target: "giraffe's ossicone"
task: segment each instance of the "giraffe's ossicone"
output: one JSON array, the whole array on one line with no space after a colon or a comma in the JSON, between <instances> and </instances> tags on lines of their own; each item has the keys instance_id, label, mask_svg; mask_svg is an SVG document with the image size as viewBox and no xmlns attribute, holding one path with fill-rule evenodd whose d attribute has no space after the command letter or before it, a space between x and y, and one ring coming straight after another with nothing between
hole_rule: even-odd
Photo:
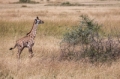
<instances>
[{"instance_id":1,"label":"giraffe's ossicone","mask_svg":"<svg viewBox=\"0 0 120 79\"><path fill-rule=\"evenodd\" d=\"M29 49L30 57L31 59L33 56L33 52L32 48L34 44L34 38L35 38L38 25L38 24L42 24L45 22L41 20L37 17L34 21L33 24L32 28L29 33L25 34L27 35L22 38L17 40L15 46L12 48L9 49L11 50L17 47L18 50L17 57L20 58L21 53L24 48L28 48Z\"/></svg>"}]
</instances>

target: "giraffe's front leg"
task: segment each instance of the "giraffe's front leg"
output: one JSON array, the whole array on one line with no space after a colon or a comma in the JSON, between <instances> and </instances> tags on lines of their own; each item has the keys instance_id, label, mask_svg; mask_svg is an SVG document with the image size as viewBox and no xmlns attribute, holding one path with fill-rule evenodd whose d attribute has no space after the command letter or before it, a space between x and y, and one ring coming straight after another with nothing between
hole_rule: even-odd
<instances>
[{"instance_id":1,"label":"giraffe's front leg","mask_svg":"<svg viewBox=\"0 0 120 79\"><path fill-rule=\"evenodd\" d=\"M34 56L33 51L31 46L29 49L30 56L28 57L32 58Z\"/></svg>"}]
</instances>

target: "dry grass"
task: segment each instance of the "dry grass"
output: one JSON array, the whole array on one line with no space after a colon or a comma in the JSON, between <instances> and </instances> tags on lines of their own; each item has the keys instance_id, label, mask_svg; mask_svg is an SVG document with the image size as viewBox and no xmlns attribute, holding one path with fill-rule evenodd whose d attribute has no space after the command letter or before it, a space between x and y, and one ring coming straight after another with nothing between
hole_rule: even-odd
<instances>
[{"instance_id":1,"label":"dry grass","mask_svg":"<svg viewBox=\"0 0 120 79\"><path fill-rule=\"evenodd\" d=\"M35 56L31 59L28 58L29 52L25 49L23 52L21 56L22 58L19 60L17 60L16 55L16 49L10 52L10 51L6 49L10 49L8 48L13 45L12 40L7 41L9 42L4 42L4 43L3 47L0 48L2 53L1 52L0 59L0 70L1 68L0 74L2 74L0 78L3 76L6 78L4 79L12 79L13 76L14 78L15 79L89 79L119 79L120 75L120 70L119 66L120 66L119 60L114 63L110 64L111 65L106 64L102 65L95 65L88 63L84 63L80 61L74 62L76 61L59 61L60 50L59 49L59 42L61 41L52 37L45 37L43 38L38 38L36 39L36 43L34 47L34 50ZM4 50L5 48L6 50Z\"/></svg>"},{"instance_id":2,"label":"dry grass","mask_svg":"<svg viewBox=\"0 0 120 79\"><path fill-rule=\"evenodd\" d=\"M120 77L120 65L119 60L109 65L107 64L100 65L95 65L88 63L84 63L81 61L59 61L60 51L59 44L61 40L61 36L63 35L67 28L73 28L73 26L76 26L79 22L79 16L82 14L86 14L93 18L99 23L103 24L103 30L105 30L107 34L108 33L115 27L119 30L120 22L120 10L119 12L120 7L116 6L104 6L106 7L98 6L97 7L91 6L80 6L82 7L76 6L70 7L66 6L62 7L63 6L44 6L41 4L34 4L36 5L30 4L24 4L28 7L22 7L23 4L0 4L0 46L0 78L3 79L119 79ZM45 24L39 26L37 33L37 36L35 40L35 45L33 49L34 51L35 56L31 59L30 60L28 56L29 54L27 49L24 50L21 56L21 59L19 60L18 61L16 57L17 49L16 49L12 51L7 50L12 46L14 46L16 40L21 37L25 35L31 28L33 21L36 16L37 16L41 17L39 18L45 21Z\"/></svg>"}]
</instances>

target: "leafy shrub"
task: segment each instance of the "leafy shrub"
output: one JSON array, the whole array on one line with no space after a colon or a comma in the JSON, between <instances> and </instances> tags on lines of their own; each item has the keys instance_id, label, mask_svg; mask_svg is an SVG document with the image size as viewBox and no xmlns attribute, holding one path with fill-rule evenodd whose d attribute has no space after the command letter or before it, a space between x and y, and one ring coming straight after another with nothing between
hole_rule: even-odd
<instances>
[{"instance_id":1,"label":"leafy shrub","mask_svg":"<svg viewBox=\"0 0 120 79\"><path fill-rule=\"evenodd\" d=\"M115 60L119 58L120 56L120 50L119 37L113 38L109 35L108 37L103 37L101 34L102 30L101 29L101 25L100 25L96 22L93 20L89 19L89 17L85 15L82 15L81 18L82 18L80 22L79 26L76 26L78 27L68 32L64 35L64 38L60 44L61 51L62 51L61 55L61 59L74 60L84 59L91 62L103 62Z\"/></svg>"},{"instance_id":2,"label":"leafy shrub","mask_svg":"<svg viewBox=\"0 0 120 79\"><path fill-rule=\"evenodd\" d=\"M65 2L61 3L61 6L71 6L73 5L69 2Z\"/></svg>"},{"instance_id":3,"label":"leafy shrub","mask_svg":"<svg viewBox=\"0 0 120 79\"><path fill-rule=\"evenodd\" d=\"M90 44L88 43L92 41L92 39L93 35L97 35L100 30L100 25L98 25L98 24L94 22L94 20L89 19L88 16L84 15L80 16L82 17L82 21L81 21L79 26L77 26L77 28L69 32L64 35L64 40L75 43Z\"/></svg>"},{"instance_id":4,"label":"leafy shrub","mask_svg":"<svg viewBox=\"0 0 120 79\"><path fill-rule=\"evenodd\" d=\"M39 2L28 0L18 0L20 1L16 3L31 3L35 4L39 3Z\"/></svg>"},{"instance_id":5,"label":"leafy shrub","mask_svg":"<svg viewBox=\"0 0 120 79\"><path fill-rule=\"evenodd\" d=\"M19 2L24 3L28 3L32 0L19 0Z\"/></svg>"}]
</instances>

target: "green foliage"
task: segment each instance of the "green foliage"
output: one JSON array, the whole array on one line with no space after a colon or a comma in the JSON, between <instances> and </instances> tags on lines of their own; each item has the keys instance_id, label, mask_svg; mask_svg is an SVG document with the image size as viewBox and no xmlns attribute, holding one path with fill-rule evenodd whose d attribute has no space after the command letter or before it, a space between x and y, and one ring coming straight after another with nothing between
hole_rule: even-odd
<instances>
[{"instance_id":1,"label":"green foliage","mask_svg":"<svg viewBox=\"0 0 120 79\"><path fill-rule=\"evenodd\" d=\"M67 1L68 2L64 2L59 5L61 6L85 6L85 4L73 3L71 3Z\"/></svg>"},{"instance_id":2,"label":"green foliage","mask_svg":"<svg viewBox=\"0 0 120 79\"><path fill-rule=\"evenodd\" d=\"M28 0L18 0L20 1L16 3L31 3L35 4L39 3L39 2ZM24 7L23 5L22 7ZM25 5L25 7L26 7L26 6Z\"/></svg>"},{"instance_id":3,"label":"green foliage","mask_svg":"<svg viewBox=\"0 0 120 79\"><path fill-rule=\"evenodd\" d=\"M71 31L70 31L64 35L64 40L69 41L71 43L78 43L87 44L92 41L93 34L94 35L98 34L98 33L101 29L100 30L100 25L99 25L95 22L94 21L94 20L89 19L88 16L82 15L81 17L82 19L79 25L78 27L77 25L77 28Z\"/></svg>"},{"instance_id":4,"label":"green foliage","mask_svg":"<svg viewBox=\"0 0 120 79\"><path fill-rule=\"evenodd\" d=\"M19 0L19 2L24 3L28 3L32 0Z\"/></svg>"},{"instance_id":5,"label":"green foliage","mask_svg":"<svg viewBox=\"0 0 120 79\"><path fill-rule=\"evenodd\" d=\"M83 59L89 61L93 63L94 62L103 62L112 61L118 59L120 56L120 50L119 37L113 38L109 35L109 36L105 38L102 36L101 35L101 25L100 25L93 20L89 19L88 16L86 16L82 15L81 18L82 18L78 27L72 30L71 30L64 35L64 38L60 44L61 49L62 53L61 55L61 59L76 60Z\"/></svg>"},{"instance_id":6,"label":"green foliage","mask_svg":"<svg viewBox=\"0 0 120 79\"><path fill-rule=\"evenodd\" d=\"M71 6L73 5L69 2L65 2L61 3L61 6Z\"/></svg>"}]
</instances>

